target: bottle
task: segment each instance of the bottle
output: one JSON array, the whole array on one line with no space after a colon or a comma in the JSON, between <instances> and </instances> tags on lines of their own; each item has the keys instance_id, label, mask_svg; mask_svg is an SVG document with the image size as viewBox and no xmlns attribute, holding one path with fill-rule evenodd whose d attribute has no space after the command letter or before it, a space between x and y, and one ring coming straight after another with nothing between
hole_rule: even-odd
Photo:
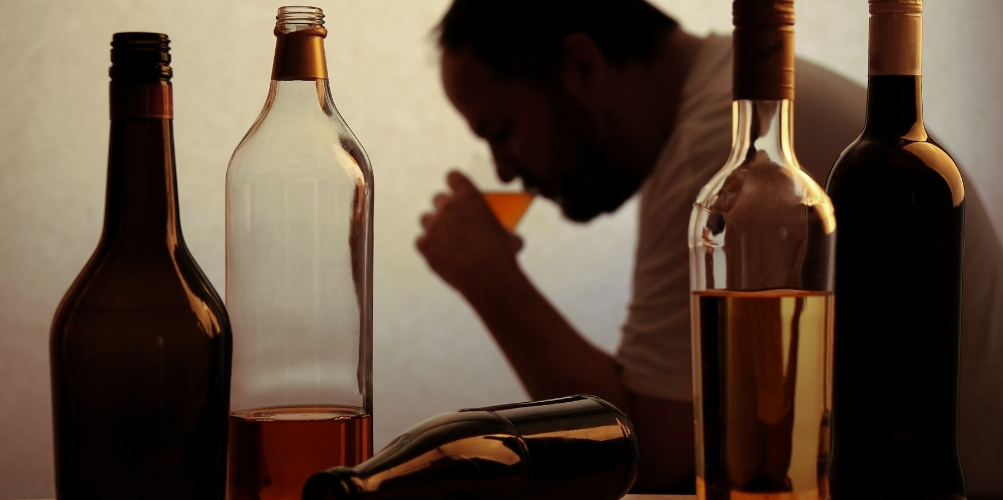
<instances>
[{"instance_id":1,"label":"bottle","mask_svg":"<svg viewBox=\"0 0 1003 500\"><path fill-rule=\"evenodd\" d=\"M836 226L831 202L818 184L799 166L793 148L794 52L794 10L792 0L734 0L734 139L731 154L723 168L700 191L690 217L691 311L698 499L826 499L827 493L830 350L833 307L833 252Z\"/></svg>"},{"instance_id":2,"label":"bottle","mask_svg":"<svg viewBox=\"0 0 1003 500\"><path fill-rule=\"evenodd\" d=\"M172 133L172 87L168 36L155 33L116 33L113 38L110 94L111 126L104 227L97 248L64 297L55 314L50 337L50 353L55 459L56 498L63 500L79 498L132 499L138 495L152 499L222 499L224 495L231 351L231 331L224 305L186 248L180 226Z\"/></svg>"},{"instance_id":3,"label":"bottle","mask_svg":"<svg viewBox=\"0 0 1003 500\"><path fill-rule=\"evenodd\" d=\"M425 499L534 500L616 500L626 494L636 478L638 459L637 439L632 425L616 407L594 396L577 395L550 400L462 410L441 414L412 427L369 460L354 467L336 467L312 476L303 490L302 500Z\"/></svg>"},{"instance_id":4,"label":"bottle","mask_svg":"<svg viewBox=\"0 0 1003 500\"><path fill-rule=\"evenodd\" d=\"M280 7L274 32L277 39L270 88L264 109L231 157L226 178L226 296L235 334L228 479L228 499L298 499L307 477L317 470L337 465L354 465L372 455L372 254L373 174L365 152L336 109L330 95L323 41L326 35L321 9L314 7Z\"/></svg>"},{"instance_id":5,"label":"bottle","mask_svg":"<svg viewBox=\"0 0 1003 500\"><path fill-rule=\"evenodd\" d=\"M838 301L834 358L832 495L836 499L923 498L964 498L965 484L957 446L962 258L965 194L961 173L952 158L929 137L923 122L921 80L922 0L870 0L870 27L868 93L865 126L861 135L843 152L829 176L827 190L835 206L840 235L836 248L836 290Z\"/></svg>"}]
</instances>

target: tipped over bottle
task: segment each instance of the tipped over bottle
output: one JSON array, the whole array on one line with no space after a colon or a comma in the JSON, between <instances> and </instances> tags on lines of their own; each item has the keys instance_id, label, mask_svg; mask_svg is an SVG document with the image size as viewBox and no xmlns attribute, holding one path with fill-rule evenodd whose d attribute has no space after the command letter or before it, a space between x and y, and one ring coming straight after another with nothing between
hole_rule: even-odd
<instances>
[{"instance_id":1,"label":"tipped over bottle","mask_svg":"<svg viewBox=\"0 0 1003 500\"><path fill-rule=\"evenodd\" d=\"M306 483L302 500L476 499L484 500L615 500L627 493L636 478L638 458L637 439L632 425L618 409L599 398L579 395L550 400L454 411L431 418L411 428L368 461L353 467L337 467L316 474Z\"/></svg>"}]
</instances>

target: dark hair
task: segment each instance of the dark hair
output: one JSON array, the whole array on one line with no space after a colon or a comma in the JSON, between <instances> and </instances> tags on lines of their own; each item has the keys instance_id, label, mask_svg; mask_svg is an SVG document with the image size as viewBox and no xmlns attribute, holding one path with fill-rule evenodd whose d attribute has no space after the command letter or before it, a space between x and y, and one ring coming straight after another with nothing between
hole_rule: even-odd
<instances>
[{"instance_id":1,"label":"dark hair","mask_svg":"<svg viewBox=\"0 0 1003 500\"><path fill-rule=\"evenodd\" d=\"M529 78L556 85L563 56L563 43L567 35L578 32L589 36L599 47L607 61L621 67L633 60L650 63L663 45L665 35L679 27L677 22L644 0L454 0L436 29L439 48L453 52L469 49L473 55L506 78Z\"/></svg>"}]
</instances>

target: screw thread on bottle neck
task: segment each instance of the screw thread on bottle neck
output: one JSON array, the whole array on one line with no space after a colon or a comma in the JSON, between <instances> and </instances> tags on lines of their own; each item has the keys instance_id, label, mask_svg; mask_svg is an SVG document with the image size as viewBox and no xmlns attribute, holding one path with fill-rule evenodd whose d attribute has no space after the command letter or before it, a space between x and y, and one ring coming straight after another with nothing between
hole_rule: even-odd
<instances>
[{"instance_id":1,"label":"screw thread on bottle neck","mask_svg":"<svg viewBox=\"0 0 1003 500\"><path fill-rule=\"evenodd\" d=\"M315 29L323 29L324 25L324 15L321 8L308 6L284 6L279 8L276 18L276 33L288 34L297 31Z\"/></svg>"}]
</instances>

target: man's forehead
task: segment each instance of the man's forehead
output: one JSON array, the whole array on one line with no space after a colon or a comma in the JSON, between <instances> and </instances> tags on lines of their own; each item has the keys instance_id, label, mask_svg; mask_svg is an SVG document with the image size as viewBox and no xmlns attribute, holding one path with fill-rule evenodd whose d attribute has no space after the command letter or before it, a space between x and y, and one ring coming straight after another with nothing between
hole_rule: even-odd
<instances>
[{"instance_id":1,"label":"man's forehead","mask_svg":"<svg viewBox=\"0 0 1003 500\"><path fill-rule=\"evenodd\" d=\"M504 91L505 83L499 80L489 66L482 62L467 48L460 51L443 50L441 57L441 76L446 92L450 99L455 101L456 99L477 101L483 99L485 93L496 93Z\"/></svg>"},{"instance_id":2,"label":"man's forehead","mask_svg":"<svg viewBox=\"0 0 1003 500\"><path fill-rule=\"evenodd\" d=\"M489 126L491 122L502 118L513 111L513 107L520 106L525 97L521 95L519 82L499 79L493 70L466 49L461 51L444 50L441 57L441 76L445 92L453 105L468 121L470 126L478 135L482 135L483 129Z\"/></svg>"}]
</instances>

